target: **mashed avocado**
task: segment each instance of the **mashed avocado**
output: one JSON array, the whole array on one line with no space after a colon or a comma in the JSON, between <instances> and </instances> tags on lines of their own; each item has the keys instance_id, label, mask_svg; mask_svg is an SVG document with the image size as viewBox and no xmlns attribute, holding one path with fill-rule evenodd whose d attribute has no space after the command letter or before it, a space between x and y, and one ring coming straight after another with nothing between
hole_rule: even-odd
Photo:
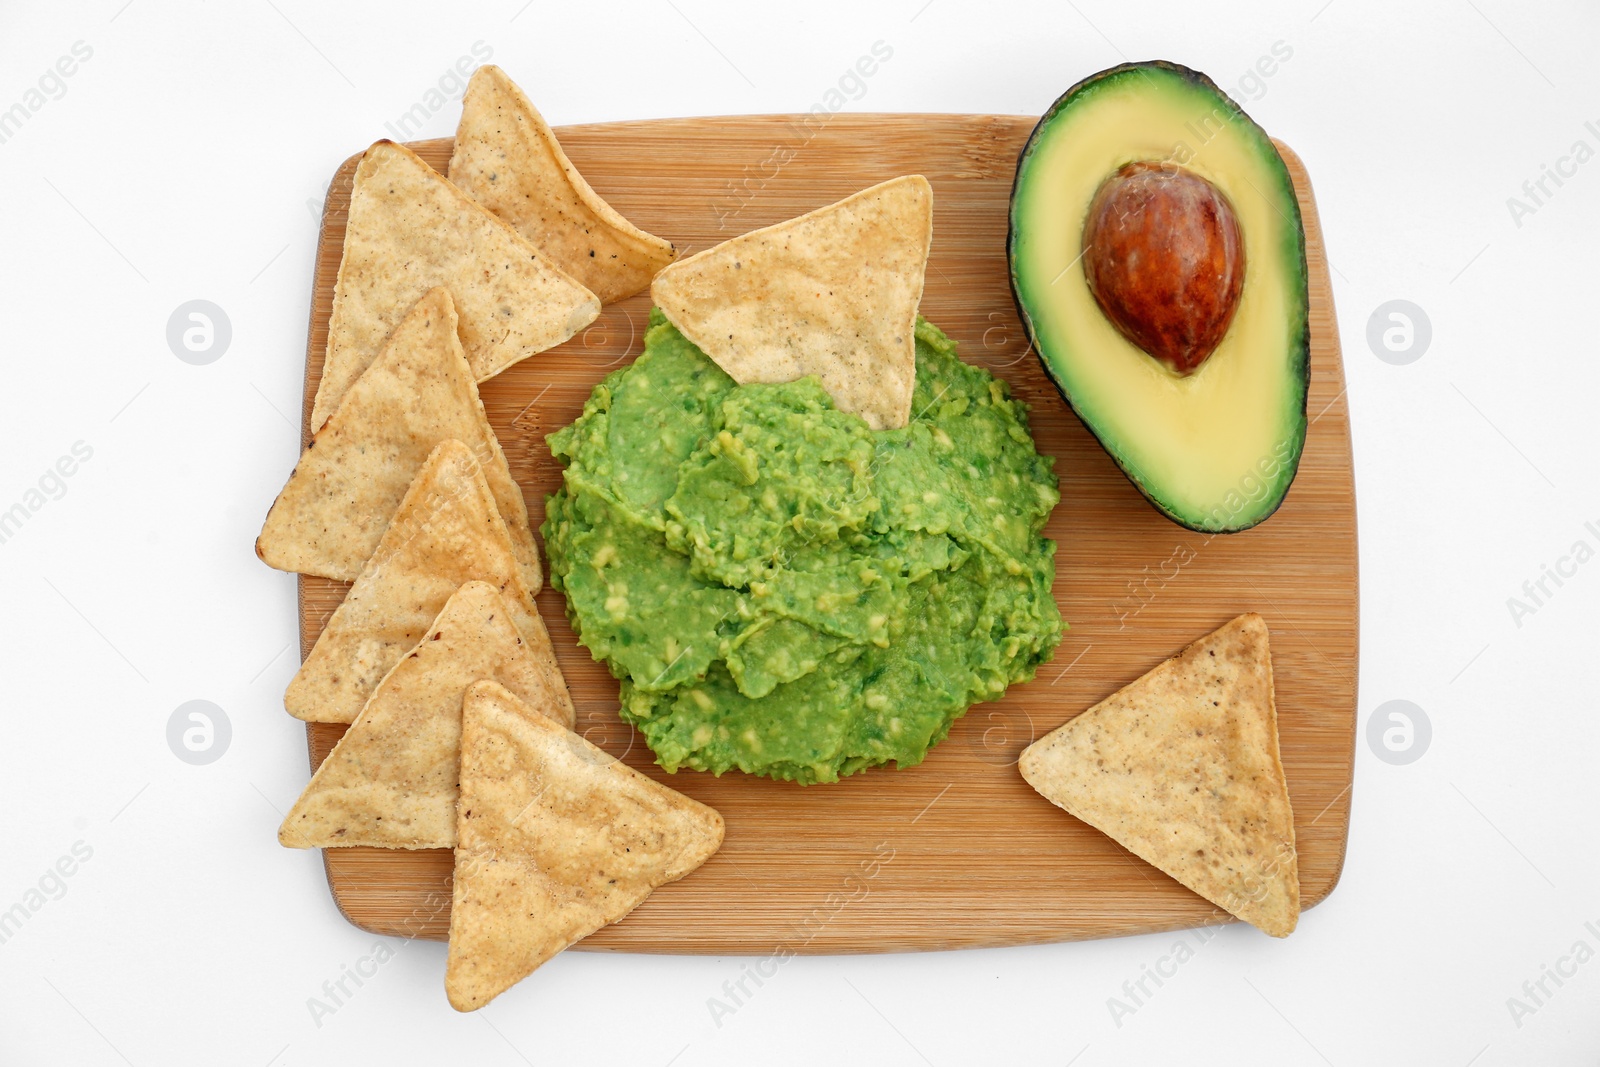
<instances>
[{"instance_id":1,"label":"mashed avocado","mask_svg":"<svg viewBox=\"0 0 1600 1067\"><path fill-rule=\"evenodd\" d=\"M1055 544L1039 535L1059 497L1051 459L1035 452L1024 409L991 374L958 361L953 342L925 320L917 322L914 416L905 429L874 432L857 416L838 411L816 379L739 386L654 311L642 355L598 384L577 421L548 438L553 454L566 465L563 487L548 499L545 535L552 584L563 592L579 639L621 679L621 715L638 728L665 769L739 770L810 785L887 762L915 765L973 702L997 698L1050 657L1064 627L1052 595Z\"/></svg>"}]
</instances>

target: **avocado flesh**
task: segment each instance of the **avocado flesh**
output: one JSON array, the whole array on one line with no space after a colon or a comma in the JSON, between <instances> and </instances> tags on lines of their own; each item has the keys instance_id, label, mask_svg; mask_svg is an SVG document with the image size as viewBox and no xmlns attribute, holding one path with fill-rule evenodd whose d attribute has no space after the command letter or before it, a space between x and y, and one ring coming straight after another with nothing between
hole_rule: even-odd
<instances>
[{"instance_id":1,"label":"avocado flesh","mask_svg":"<svg viewBox=\"0 0 1600 1067\"><path fill-rule=\"evenodd\" d=\"M1305 437L1309 365L1306 267L1300 211L1289 174L1269 137L1205 76L1174 64L1143 63L1114 68L1073 86L1042 118L1021 155L1012 198L1009 249L1011 276L1020 312L1043 364L1068 402L1141 492L1169 518L1190 529L1218 532L1244 530L1273 514L1294 478ZM1125 164L1142 160L1171 161L1213 183L1232 203L1244 241L1245 277L1235 316L1219 346L1195 372L1181 377L1125 338L1099 308L1086 281L1081 237L1088 208L1102 182Z\"/></svg>"}]
</instances>

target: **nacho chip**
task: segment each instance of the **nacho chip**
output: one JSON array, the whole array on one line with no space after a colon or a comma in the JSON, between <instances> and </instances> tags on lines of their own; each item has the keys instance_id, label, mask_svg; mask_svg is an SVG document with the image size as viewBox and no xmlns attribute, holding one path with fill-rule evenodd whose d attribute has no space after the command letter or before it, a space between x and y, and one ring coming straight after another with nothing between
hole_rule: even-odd
<instances>
[{"instance_id":1,"label":"nacho chip","mask_svg":"<svg viewBox=\"0 0 1600 1067\"><path fill-rule=\"evenodd\" d=\"M660 784L529 709L498 684L487 680L469 688L464 702L457 840L446 984L450 1003L459 1011L476 1010L580 938L627 915L657 887L694 871L720 847L724 829L722 817L714 810Z\"/></svg>"},{"instance_id":2,"label":"nacho chip","mask_svg":"<svg viewBox=\"0 0 1600 1067\"><path fill-rule=\"evenodd\" d=\"M909 421L915 370L914 330L932 234L932 190L925 177L914 175L893 179L805 215L730 240L664 268L651 286L652 298L673 325L739 383L780 383L816 374L839 409L859 414L873 429L900 428Z\"/></svg>"},{"instance_id":3,"label":"nacho chip","mask_svg":"<svg viewBox=\"0 0 1600 1067\"><path fill-rule=\"evenodd\" d=\"M481 381L530 356L565 341L597 317L600 304L593 294L556 266L517 233L449 183L410 150L385 140L370 147L356 169L342 254L329 323L328 346L313 408L312 427L317 429L333 412L343 395L372 360L407 309L431 287L448 286L461 312L460 337L475 378Z\"/></svg>"},{"instance_id":4,"label":"nacho chip","mask_svg":"<svg viewBox=\"0 0 1600 1067\"><path fill-rule=\"evenodd\" d=\"M509 533L530 592L537 593L543 580L523 497L490 426L456 335L456 316L449 292L436 287L419 300L325 426L315 436L272 507L256 545L257 554L271 567L348 581L355 579L376 547L395 510L425 459L441 441L452 439L465 443L476 455Z\"/></svg>"},{"instance_id":5,"label":"nacho chip","mask_svg":"<svg viewBox=\"0 0 1600 1067\"><path fill-rule=\"evenodd\" d=\"M351 727L320 766L282 824L278 838L284 846L300 848L358 846L417 849L455 846L462 702L467 687L476 680L494 679L535 711L570 729L575 723L573 706L543 627L540 643L526 642L512 623L513 609L492 585L475 580L464 584L445 605L424 637L384 678Z\"/></svg>"},{"instance_id":6,"label":"nacho chip","mask_svg":"<svg viewBox=\"0 0 1600 1067\"><path fill-rule=\"evenodd\" d=\"M515 229L560 268L594 292L604 305L641 291L675 255L672 244L634 227L596 193L569 160L547 123L518 86L498 66L486 65L474 72L465 95L448 174L450 182Z\"/></svg>"},{"instance_id":7,"label":"nacho chip","mask_svg":"<svg viewBox=\"0 0 1600 1067\"><path fill-rule=\"evenodd\" d=\"M1278 938L1294 931L1299 913L1299 880L1292 811L1280 757L1268 632L1262 617L1252 613L1237 618L1027 748L1018 763L1023 777L1043 796L1220 907Z\"/></svg>"},{"instance_id":8,"label":"nacho chip","mask_svg":"<svg viewBox=\"0 0 1600 1067\"><path fill-rule=\"evenodd\" d=\"M549 642L476 459L467 447L454 440L441 443L421 468L378 547L339 607L334 611L285 694L286 709L297 718L319 722L352 722L384 677L423 636L451 596L465 581L485 580L506 597L516 631L536 650Z\"/></svg>"}]
</instances>

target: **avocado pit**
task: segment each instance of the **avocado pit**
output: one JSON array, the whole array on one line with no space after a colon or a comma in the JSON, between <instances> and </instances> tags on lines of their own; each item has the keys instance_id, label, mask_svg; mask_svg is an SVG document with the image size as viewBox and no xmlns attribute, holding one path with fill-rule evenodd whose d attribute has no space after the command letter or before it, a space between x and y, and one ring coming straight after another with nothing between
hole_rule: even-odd
<instances>
[{"instance_id":1,"label":"avocado pit","mask_svg":"<svg viewBox=\"0 0 1600 1067\"><path fill-rule=\"evenodd\" d=\"M1087 283L1101 311L1127 339L1180 375L1193 374L1220 344L1236 311L1244 280L1245 258L1239 224L1228 198L1208 180L1182 167L1158 161L1139 161L1125 164L1101 184L1089 207L1081 240Z\"/></svg>"}]
</instances>

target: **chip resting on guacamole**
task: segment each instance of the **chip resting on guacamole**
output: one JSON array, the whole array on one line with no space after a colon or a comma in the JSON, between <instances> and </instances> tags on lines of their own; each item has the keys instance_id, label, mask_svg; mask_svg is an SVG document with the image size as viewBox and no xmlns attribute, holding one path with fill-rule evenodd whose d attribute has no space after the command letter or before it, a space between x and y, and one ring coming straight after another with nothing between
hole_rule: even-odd
<instances>
[{"instance_id":1,"label":"chip resting on guacamole","mask_svg":"<svg viewBox=\"0 0 1600 1067\"><path fill-rule=\"evenodd\" d=\"M666 319L740 384L788 382L814 374L839 408L860 415L873 429L904 428L911 413L915 359L914 330L932 238L932 188L925 176L905 174L800 216L735 237L663 268L651 284L651 296Z\"/></svg>"},{"instance_id":2,"label":"chip resting on guacamole","mask_svg":"<svg viewBox=\"0 0 1600 1067\"><path fill-rule=\"evenodd\" d=\"M1026 408L992 375L958 360L953 342L927 321L917 322L915 392L908 426L874 432L858 415L838 410L817 378L739 385L656 311L641 356L597 385L578 420L549 438L565 469L561 489L549 498L544 529L552 584L566 595L569 616L584 645L620 679L621 716L636 726L664 768L744 772L807 784L829 782L875 765L917 765L973 702L998 699L1011 684L1029 680L1057 646L1064 625L1052 596L1055 544L1040 534L1059 497L1051 459L1038 454L1028 430Z\"/></svg>"}]
</instances>

